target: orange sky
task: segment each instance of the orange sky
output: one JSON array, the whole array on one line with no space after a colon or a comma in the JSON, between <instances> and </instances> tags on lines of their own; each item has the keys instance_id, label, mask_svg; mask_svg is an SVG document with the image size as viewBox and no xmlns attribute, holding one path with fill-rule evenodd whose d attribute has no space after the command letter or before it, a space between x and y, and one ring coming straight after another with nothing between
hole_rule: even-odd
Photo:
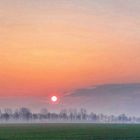
<instances>
[{"instance_id":1,"label":"orange sky","mask_svg":"<svg viewBox=\"0 0 140 140\"><path fill-rule=\"evenodd\" d=\"M94 2L90 0L86 3L82 0L73 1L61 1L53 0L55 1L32 0L24 1L26 0L18 1L4 0L0 2L0 95L12 96L19 95L26 95L24 96L33 95L47 95L51 92L60 92L96 84L107 83L140 82L140 54L139 56L140 48L140 21L138 17L140 16L140 11L137 5L137 1L133 2L133 6L130 0L127 4L119 0L118 2L111 2L105 3L102 0Z\"/></svg>"}]
</instances>

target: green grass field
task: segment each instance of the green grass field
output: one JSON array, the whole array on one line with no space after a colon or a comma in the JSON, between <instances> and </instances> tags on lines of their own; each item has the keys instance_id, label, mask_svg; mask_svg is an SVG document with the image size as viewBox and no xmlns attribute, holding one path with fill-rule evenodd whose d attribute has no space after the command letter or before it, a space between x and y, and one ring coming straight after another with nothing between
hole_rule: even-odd
<instances>
[{"instance_id":1,"label":"green grass field","mask_svg":"<svg viewBox=\"0 0 140 140\"><path fill-rule=\"evenodd\" d=\"M128 124L123 125L117 124L4 124L0 124L0 140L140 140L140 125L132 125Z\"/></svg>"}]
</instances>

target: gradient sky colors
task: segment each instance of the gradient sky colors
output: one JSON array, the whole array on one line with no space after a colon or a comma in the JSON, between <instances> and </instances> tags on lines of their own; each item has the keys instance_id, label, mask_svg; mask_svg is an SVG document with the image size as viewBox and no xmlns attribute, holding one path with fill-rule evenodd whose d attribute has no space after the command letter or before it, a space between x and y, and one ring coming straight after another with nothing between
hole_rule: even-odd
<instances>
[{"instance_id":1,"label":"gradient sky colors","mask_svg":"<svg viewBox=\"0 0 140 140\"><path fill-rule=\"evenodd\" d=\"M1 0L0 3L0 97L26 96L24 97L33 96L50 96L55 93L62 96L68 91L93 85L107 83L131 83L140 81L140 0Z\"/></svg>"}]
</instances>

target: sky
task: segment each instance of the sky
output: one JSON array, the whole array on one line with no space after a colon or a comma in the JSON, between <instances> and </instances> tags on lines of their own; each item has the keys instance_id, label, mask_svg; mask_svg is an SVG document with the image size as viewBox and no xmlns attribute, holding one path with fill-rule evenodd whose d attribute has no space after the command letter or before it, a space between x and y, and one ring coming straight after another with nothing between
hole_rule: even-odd
<instances>
[{"instance_id":1,"label":"sky","mask_svg":"<svg viewBox=\"0 0 140 140\"><path fill-rule=\"evenodd\" d=\"M140 54L139 56L140 48L140 0L68 0L11 0L0 0L0 98L5 99L11 103L9 104L4 101L4 103L0 103L1 106L9 106L18 104L20 98L25 98L31 101L33 97L34 102L28 106L34 106L36 105L41 106L41 104L37 103L36 99L46 99L55 94L60 97L64 97L66 94L79 89L87 88L94 85L100 85L117 83L119 84L136 83L140 83ZM82 103L82 96L81 98L78 102ZM85 96L89 96L86 93ZM72 100L76 98L74 96Z\"/></svg>"}]
</instances>

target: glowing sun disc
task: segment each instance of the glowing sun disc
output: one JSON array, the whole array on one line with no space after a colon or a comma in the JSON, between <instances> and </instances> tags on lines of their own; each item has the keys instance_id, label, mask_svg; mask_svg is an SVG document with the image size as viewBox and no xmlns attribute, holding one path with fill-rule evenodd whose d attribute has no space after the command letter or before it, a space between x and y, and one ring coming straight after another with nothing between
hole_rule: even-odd
<instances>
[{"instance_id":1,"label":"glowing sun disc","mask_svg":"<svg viewBox=\"0 0 140 140\"><path fill-rule=\"evenodd\" d=\"M55 102L57 101L57 97L56 96L52 96L51 99L54 103Z\"/></svg>"}]
</instances>

